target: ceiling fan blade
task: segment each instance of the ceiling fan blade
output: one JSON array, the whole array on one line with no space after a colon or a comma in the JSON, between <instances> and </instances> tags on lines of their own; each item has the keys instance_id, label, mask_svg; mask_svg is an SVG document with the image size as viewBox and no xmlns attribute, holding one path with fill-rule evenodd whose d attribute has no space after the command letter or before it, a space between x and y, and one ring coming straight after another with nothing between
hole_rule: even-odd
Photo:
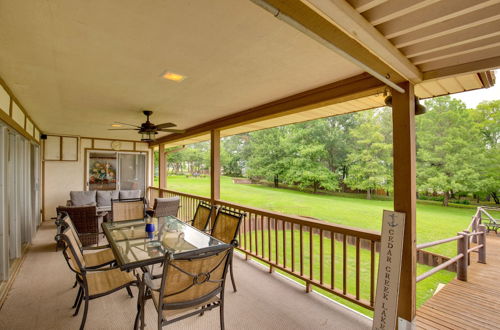
<instances>
[{"instance_id":1,"label":"ceiling fan blade","mask_svg":"<svg viewBox=\"0 0 500 330\"><path fill-rule=\"evenodd\" d=\"M158 129L158 131L163 132L179 133L184 133L185 131L186 130L172 129Z\"/></svg>"},{"instance_id":2,"label":"ceiling fan blade","mask_svg":"<svg viewBox=\"0 0 500 330\"><path fill-rule=\"evenodd\" d=\"M134 130L139 131L138 127L137 129L133 128L121 128L123 129L118 128L116 129L107 129L110 130Z\"/></svg>"},{"instance_id":3,"label":"ceiling fan blade","mask_svg":"<svg viewBox=\"0 0 500 330\"><path fill-rule=\"evenodd\" d=\"M155 126L159 129L168 128L172 127L176 127L177 125L173 123L169 122L167 123L165 123L157 125Z\"/></svg>"},{"instance_id":4,"label":"ceiling fan blade","mask_svg":"<svg viewBox=\"0 0 500 330\"><path fill-rule=\"evenodd\" d=\"M115 121L114 123L124 125L135 127L139 128L142 126L139 126L131 124L124 123Z\"/></svg>"}]
</instances>

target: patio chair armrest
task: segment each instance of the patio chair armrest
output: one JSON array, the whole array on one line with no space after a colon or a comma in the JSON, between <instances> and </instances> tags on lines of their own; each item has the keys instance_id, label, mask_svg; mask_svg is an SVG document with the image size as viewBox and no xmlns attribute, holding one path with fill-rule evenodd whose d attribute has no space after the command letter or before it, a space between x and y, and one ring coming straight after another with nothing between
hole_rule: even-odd
<instances>
[{"instance_id":1,"label":"patio chair armrest","mask_svg":"<svg viewBox=\"0 0 500 330\"><path fill-rule=\"evenodd\" d=\"M144 283L145 283L148 288L154 291L159 291L161 286L155 283L154 283L152 275L148 272L145 272L143 276Z\"/></svg>"},{"instance_id":2,"label":"patio chair armrest","mask_svg":"<svg viewBox=\"0 0 500 330\"><path fill-rule=\"evenodd\" d=\"M110 265L109 267L97 268L91 268L93 269L86 268L85 272L86 271L88 273L97 272L108 271L114 269L119 269L119 266L117 265Z\"/></svg>"}]
</instances>

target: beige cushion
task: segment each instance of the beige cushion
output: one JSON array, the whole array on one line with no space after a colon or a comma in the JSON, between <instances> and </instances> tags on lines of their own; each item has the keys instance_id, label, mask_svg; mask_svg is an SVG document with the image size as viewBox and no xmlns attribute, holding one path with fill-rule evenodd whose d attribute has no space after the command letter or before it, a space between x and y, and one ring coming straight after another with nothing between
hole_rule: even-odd
<instances>
[{"instance_id":1,"label":"beige cushion","mask_svg":"<svg viewBox=\"0 0 500 330\"><path fill-rule=\"evenodd\" d=\"M219 296L215 296L213 297L207 301L192 307L181 309L163 310L163 318L166 319L174 317L181 316L182 314L186 314L190 312L192 312L201 307L218 301L220 300ZM154 303L156 308L158 309L159 292L157 291L152 291L152 299Z\"/></svg>"},{"instance_id":2,"label":"beige cushion","mask_svg":"<svg viewBox=\"0 0 500 330\"><path fill-rule=\"evenodd\" d=\"M110 248L108 248L97 252L89 253L85 253L83 256L87 267L93 267L109 263L115 260L114 254Z\"/></svg>"},{"instance_id":3,"label":"beige cushion","mask_svg":"<svg viewBox=\"0 0 500 330\"><path fill-rule=\"evenodd\" d=\"M119 194L119 198L122 199L128 199L141 198L141 190L120 190Z\"/></svg>"}]
</instances>

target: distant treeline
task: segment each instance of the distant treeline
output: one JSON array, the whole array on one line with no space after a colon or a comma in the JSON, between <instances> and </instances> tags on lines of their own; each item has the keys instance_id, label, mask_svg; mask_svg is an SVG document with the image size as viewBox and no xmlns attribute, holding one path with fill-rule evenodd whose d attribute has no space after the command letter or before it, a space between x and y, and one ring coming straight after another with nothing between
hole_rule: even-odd
<instances>
[{"instance_id":1,"label":"distant treeline","mask_svg":"<svg viewBox=\"0 0 500 330\"><path fill-rule=\"evenodd\" d=\"M391 108L382 108L374 110L348 114L226 137L221 142L221 164L224 175L262 180L296 186L303 189L339 191L354 190L366 191L369 199L371 192L382 189L390 193L393 188L392 163L392 125ZM426 100L427 113L416 117L417 147L417 189L422 196L438 195L446 206L450 197L473 196L478 199L492 198L499 204L498 196L500 189L500 100L480 103L475 109L467 109L462 101L447 96ZM209 142L191 144L179 151L167 150L169 171L175 173L206 173L210 163Z\"/></svg>"}]
</instances>

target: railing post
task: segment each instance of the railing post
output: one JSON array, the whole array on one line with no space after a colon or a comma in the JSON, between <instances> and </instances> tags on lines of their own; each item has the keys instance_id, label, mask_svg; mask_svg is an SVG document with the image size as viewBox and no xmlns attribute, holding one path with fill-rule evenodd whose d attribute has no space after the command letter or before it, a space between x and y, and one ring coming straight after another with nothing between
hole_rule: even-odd
<instances>
[{"instance_id":1,"label":"railing post","mask_svg":"<svg viewBox=\"0 0 500 330\"><path fill-rule=\"evenodd\" d=\"M459 233L456 235L462 235L462 238L457 241L457 255L462 254L463 254L463 257L458 260L457 263L457 279L463 281L467 281L468 254L468 248L469 238L466 233Z\"/></svg>"},{"instance_id":2,"label":"railing post","mask_svg":"<svg viewBox=\"0 0 500 330\"><path fill-rule=\"evenodd\" d=\"M478 236L478 244L482 245L478 252L478 262L481 263L485 264L486 262L486 226L482 224L481 224L477 227L479 227L479 231L481 234L476 236Z\"/></svg>"},{"instance_id":3,"label":"railing post","mask_svg":"<svg viewBox=\"0 0 500 330\"><path fill-rule=\"evenodd\" d=\"M478 220L477 211L473 218L471 229L473 233L477 232L478 230ZM479 242L478 241L477 235L474 235L472 238L472 242L475 243Z\"/></svg>"}]
</instances>

